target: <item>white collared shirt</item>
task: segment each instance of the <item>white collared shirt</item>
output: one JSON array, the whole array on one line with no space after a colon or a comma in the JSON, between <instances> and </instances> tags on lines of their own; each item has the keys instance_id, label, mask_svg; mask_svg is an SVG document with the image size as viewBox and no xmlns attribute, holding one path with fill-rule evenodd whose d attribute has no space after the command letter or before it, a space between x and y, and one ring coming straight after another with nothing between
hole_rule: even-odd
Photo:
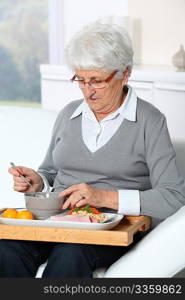
<instances>
[{"instance_id":1,"label":"white collared shirt","mask_svg":"<svg viewBox=\"0 0 185 300\"><path fill-rule=\"evenodd\" d=\"M127 119L134 122L136 121L136 117L137 97L132 87L129 86L128 93L122 105L115 111L99 122L96 118L94 114L85 101L82 102L72 115L71 118L72 119L82 114L82 134L84 142L88 149L93 153L107 143L116 132L124 119ZM140 215L140 199L138 190L119 190L119 204L118 213L128 215Z\"/></svg>"},{"instance_id":2,"label":"white collared shirt","mask_svg":"<svg viewBox=\"0 0 185 300\"><path fill-rule=\"evenodd\" d=\"M72 115L71 118L72 119L82 114L82 136L85 144L90 151L93 152L97 151L100 148L107 143L116 132L124 119L127 119L134 122L136 121L136 117L137 97L133 89L129 86L128 93L122 105L115 111L99 122L96 118L94 114L85 101L82 102ZM140 215L140 199L138 190L118 190L118 202L119 200L118 209L118 213L125 215ZM46 186L48 185L46 180L42 174L42 177Z\"/></svg>"}]
</instances>

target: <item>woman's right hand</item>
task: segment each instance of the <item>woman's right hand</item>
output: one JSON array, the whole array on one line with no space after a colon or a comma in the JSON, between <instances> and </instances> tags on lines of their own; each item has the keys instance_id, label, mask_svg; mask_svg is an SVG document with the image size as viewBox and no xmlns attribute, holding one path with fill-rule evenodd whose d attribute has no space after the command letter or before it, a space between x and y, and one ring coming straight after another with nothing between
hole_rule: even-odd
<instances>
[{"instance_id":1,"label":"woman's right hand","mask_svg":"<svg viewBox=\"0 0 185 300\"><path fill-rule=\"evenodd\" d=\"M38 192L43 190L44 184L42 179L40 175L35 171L33 169L21 166L17 166L17 170L13 169L14 168L9 168L8 171L12 176L13 174L14 185L13 187L15 191L26 193L27 192L32 192L36 191ZM24 179L23 179L19 176L21 175L25 176L27 180L31 183L32 186L30 187L26 182L25 184Z\"/></svg>"}]
</instances>

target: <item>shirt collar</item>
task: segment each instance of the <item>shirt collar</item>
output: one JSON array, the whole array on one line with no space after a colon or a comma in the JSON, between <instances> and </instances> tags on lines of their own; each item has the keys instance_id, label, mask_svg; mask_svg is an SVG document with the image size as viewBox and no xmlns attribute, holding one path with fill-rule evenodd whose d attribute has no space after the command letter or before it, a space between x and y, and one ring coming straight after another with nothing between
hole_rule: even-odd
<instances>
[{"instance_id":1,"label":"shirt collar","mask_svg":"<svg viewBox=\"0 0 185 300\"><path fill-rule=\"evenodd\" d=\"M77 108L73 113L70 118L71 119L72 119L78 116L83 112L86 102L84 100Z\"/></svg>"},{"instance_id":2,"label":"shirt collar","mask_svg":"<svg viewBox=\"0 0 185 300\"><path fill-rule=\"evenodd\" d=\"M109 116L115 117L119 114L123 115L125 119L127 119L134 122L136 121L136 116L137 100L137 96L135 92L131 86L128 86L128 92L124 102L123 103L118 109ZM77 108L73 113L70 119L72 119L78 116L83 113L84 114L89 115L92 119L92 115L94 116L93 112L85 101L83 101Z\"/></svg>"},{"instance_id":3,"label":"shirt collar","mask_svg":"<svg viewBox=\"0 0 185 300\"><path fill-rule=\"evenodd\" d=\"M131 86L128 86L129 89L126 97L125 100L118 110L120 114L122 114L123 115L125 119L135 122L136 120L137 101L137 96L134 90Z\"/></svg>"}]
</instances>

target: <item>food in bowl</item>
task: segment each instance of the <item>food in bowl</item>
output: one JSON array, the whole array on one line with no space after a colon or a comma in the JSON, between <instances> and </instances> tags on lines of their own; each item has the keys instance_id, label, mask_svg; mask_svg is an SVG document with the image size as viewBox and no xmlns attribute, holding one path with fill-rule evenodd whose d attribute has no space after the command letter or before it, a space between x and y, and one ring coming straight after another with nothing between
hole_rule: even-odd
<instances>
[{"instance_id":1,"label":"food in bowl","mask_svg":"<svg viewBox=\"0 0 185 300\"><path fill-rule=\"evenodd\" d=\"M62 210L62 206L64 202L64 197L60 196L57 192L33 192L31 193L25 193L24 195L26 208L32 213L35 219L46 219L55 214L59 214Z\"/></svg>"}]
</instances>

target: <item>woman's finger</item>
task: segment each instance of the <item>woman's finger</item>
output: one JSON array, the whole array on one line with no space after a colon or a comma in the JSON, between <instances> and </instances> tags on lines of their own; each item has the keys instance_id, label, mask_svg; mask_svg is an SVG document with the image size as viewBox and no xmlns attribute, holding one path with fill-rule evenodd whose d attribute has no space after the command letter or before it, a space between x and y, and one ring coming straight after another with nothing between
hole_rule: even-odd
<instances>
[{"instance_id":1,"label":"woman's finger","mask_svg":"<svg viewBox=\"0 0 185 300\"><path fill-rule=\"evenodd\" d=\"M60 193L60 196L64 196L64 197L68 196L79 189L79 185L74 185L66 189Z\"/></svg>"},{"instance_id":2,"label":"woman's finger","mask_svg":"<svg viewBox=\"0 0 185 300\"><path fill-rule=\"evenodd\" d=\"M17 176L20 176L19 172L16 170L12 168L9 168L8 171L11 175L19 177Z\"/></svg>"},{"instance_id":3,"label":"woman's finger","mask_svg":"<svg viewBox=\"0 0 185 300\"><path fill-rule=\"evenodd\" d=\"M76 204L81 200L86 198L78 191L77 192L73 192L70 196L65 202L63 206L63 209L65 209L69 207L73 207L77 205Z\"/></svg>"},{"instance_id":4,"label":"woman's finger","mask_svg":"<svg viewBox=\"0 0 185 300\"><path fill-rule=\"evenodd\" d=\"M20 191L18 192L22 191L22 192L27 190L29 186L28 185L26 186L14 185L14 187L13 187L15 191Z\"/></svg>"},{"instance_id":5,"label":"woman's finger","mask_svg":"<svg viewBox=\"0 0 185 300\"><path fill-rule=\"evenodd\" d=\"M27 176L31 175L33 171L31 168L29 168L21 166L17 166L16 168L18 172L22 175Z\"/></svg>"},{"instance_id":6,"label":"woman's finger","mask_svg":"<svg viewBox=\"0 0 185 300\"><path fill-rule=\"evenodd\" d=\"M33 187L30 187L28 184L27 186L25 185L26 186L20 185L14 185L13 189L18 192L24 192L24 193L28 192L26 193L30 192L34 192L35 191Z\"/></svg>"},{"instance_id":7,"label":"woman's finger","mask_svg":"<svg viewBox=\"0 0 185 300\"><path fill-rule=\"evenodd\" d=\"M26 187L30 186L26 183L19 183L15 182L14 185L14 186L22 188L20 187L24 188L28 188Z\"/></svg>"},{"instance_id":8,"label":"woman's finger","mask_svg":"<svg viewBox=\"0 0 185 300\"><path fill-rule=\"evenodd\" d=\"M25 183L25 180L22 178L17 176L13 176L14 183ZM31 182L30 178L26 177L26 180L29 182Z\"/></svg>"},{"instance_id":9,"label":"woman's finger","mask_svg":"<svg viewBox=\"0 0 185 300\"><path fill-rule=\"evenodd\" d=\"M80 200L76 203L76 207L80 207L88 204L88 203L86 199L82 199Z\"/></svg>"},{"instance_id":10,"label":"woman's finger","mask_svg":"<svg viewBox=\"0 0 185 300\"><path fill-rule=\"evenodd\" d=\"M70 197L64 202L64 203L62 207L62 209L68 209L66 208L70 207L71 202ZM62 195L60 194L59 194L60 196Z\"/></svg>"},{"instance_id":11,"label":"woman's finger","mask_svg":"<svg viewBox=\"0 0 185 300\"><path fill-rule=\"evenodd\" d=\"M81 184L77 184L69 187L62 192L61 191L60 196L68 196L72 193L76 191L81 191L82 193L87 191L89 187L86 183L79 183Z\"/></svg>"}]
</instances>

